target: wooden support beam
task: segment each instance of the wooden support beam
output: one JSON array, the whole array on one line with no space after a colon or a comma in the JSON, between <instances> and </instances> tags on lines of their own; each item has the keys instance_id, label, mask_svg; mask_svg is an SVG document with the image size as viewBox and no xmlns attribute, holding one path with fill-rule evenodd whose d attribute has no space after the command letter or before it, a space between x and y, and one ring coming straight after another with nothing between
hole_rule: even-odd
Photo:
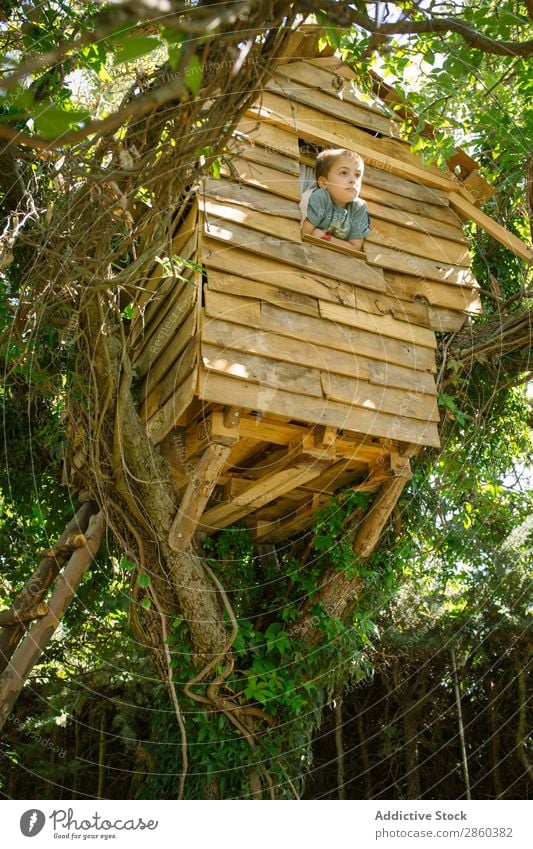
<instances>
[{"instance_id":1,"label":"wooden support beam","mask_svg":"<svg viewBox=\"0 0 533 849\"><path fill-rule=\"evenodd\" d=\"M216 506L207 511L203 516L201 526L206 533L212 533L237 521L250 513L290 491L320 475L323 469L320 463L303 463L280 470L274 474L255 481L238 496L225 503Z\"/></svg>"},{"instance_id":2,"label":"wooden support beam","mask_svg":"<svg viewBox=\"0 0 533 849\"><path fill-rule=\"evenodd\" d=\"M200 422L192 424L185 433L185 458L189 458L202 451L211 443L233 446L239 439L240 412L235 408L228 408L227 410L214 412Z\"/></svg>"},{"instance_id":3,"label":"wooden support beam","mask_svg":"<svg viewBox=\"0 0 533 849\"><path fill-rule=\"evenodd\" d=\"M223 468L232 449L232 445L224 445L216 443L210 443L205 449L196 467L189 480L179 508L171 527L168 541L170 546L177 551L184 551L190 542L210 496L217 482L220 473Z\"/></svg>"},{"instance_id":4,"label":"wooden support beam","mask_svg":"<svg viewBox=\"0 0 533 849\"><path fill-rule=\"evenodd\" d=\"M355 553L361 557L368 557L374 549L389 517L393 510L408 480L407 478L398 476L385 480L374 502L369 509L358 530L353 547Z\"/></svg>"}]
</instances>

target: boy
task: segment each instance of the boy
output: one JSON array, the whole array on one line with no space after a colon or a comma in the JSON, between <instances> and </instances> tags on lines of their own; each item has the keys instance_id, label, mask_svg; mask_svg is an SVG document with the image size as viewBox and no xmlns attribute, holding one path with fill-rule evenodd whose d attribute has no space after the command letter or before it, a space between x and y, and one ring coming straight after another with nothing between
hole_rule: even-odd
<instances>
[{"instance_id":1,"label":"boy","mask_svg":"<svg viewBox=\"0 0 533 849\"><path fill-rule=\"evenodd\" d=\"M343 149L327 149L318 154L316 162L316 180L318 187L304 192L300 204L300 208L303 216L302 233L308 233L341 246L346 246L346 242L357 250L361 249L364 237L370 233L370 223L366 203L359 198L364 167L363 159L356 153Z\"/></svg>"}]
</instances>

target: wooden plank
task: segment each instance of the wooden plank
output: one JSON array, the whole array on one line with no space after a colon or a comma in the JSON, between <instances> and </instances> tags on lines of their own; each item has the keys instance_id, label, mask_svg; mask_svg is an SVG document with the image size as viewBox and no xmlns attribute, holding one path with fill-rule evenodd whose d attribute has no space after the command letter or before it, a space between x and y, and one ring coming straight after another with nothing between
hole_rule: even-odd
<instances>
[{"instance_id":1,"label":"wooden plank","mask_svg":"<svg viewBox=\"0 0 533 849\"><path fill-rule=\"evenodd\" d=\"M325 302L319 302L321 317L330 321L369 331L373 333L434 349L437 347L435 336L432 330L397 320L388 314L376 315L352 308Z\"/></svg>"},{"instance_id":2,"label":"wooden plank","mask_svg":"<svg viewBox=\"0 0 533 849\"><path fill-rule=\"evenodd\" d=\"M325 396L334 400L370 409L393 414L398 413L408 418L413 418L422 421L439 421L440 417L437 409L436 398L426 394L387 387L373 385L368 382L358 380L333 374L322 374L322 383Z\"/></svg>"},{"instance_id":3,"label":"wooden plank","mask_svg":"<svg viewBox=\"0 0 533 849\"><path fill-rule=\"evenodd\" d=\"M221 173L225 176L230 176L234 179L238 179L255 186L265 189L283 197L299 201L300 197L300 178L255 162L251 162L234 155L231 160L231 166L222 166Z\"/></svg>"},{"instance_id":4,"label":"wooden plank","mask_svg":"<svg viewBox=\"0 0 533 849\"><path fill-rule=\"evenodd\" d=\"M135 356L135 360L139 358L140 353L148 348L155 343L156 335L163 327L169 317L177 306L182 302L186 301L191 290L197 290L193 272L189 271L188 276L184 281L168 279L169 288L160 302L158 302L158 297L162 287L158 291L158 295L150 302L149 307L153 307L151 315L147 317L147 321L142 341L138 346ZM160 348L160 344L156 347Z\"/></svg>"},{"instance_id":5,"label":"wooden plank","mask_svg":"<svg viewBox=\"0 0 533 849\"><path fill-rule=\"evenodd\" d=\"M301 64L304 68L304 75L312 73L311 68L303 63L297 63L280 68L266 84L266 90L282 96L293 102L312 107L320 111L324 114L339 118L354 126L369 129L374 133L378 133L390 136L392 129L391 120L369 109L362 108L349 100L340 97L333 87L334 78L326 73L322 76L329 76L329 85L327 89L299 85L294 73L296 64ZM314 69L315 75L320 76L318 69ZM290 79L287 72L292 73Z\"/></svg>"},{"instance_id":6,"label":"wooden plank","mask_svg":"<svg viewBox=\"0 0 533 849\"><path fill-rule=\"evenodd\" d=\"M401 299L398 294L394 296L373 293L360 289L354 289L356 301L355 305L357 309L376 315L382 315L389 314L399 321L407 322L422 327L431 327L430 323L427 304L421 301L414 302Z\"/></svg>"},{"instance_id":7,"label":"wooden plank","mask_svg":"<svg viewBox=\"0 0 533 849\"><path fill-rule=\"evenodd\" d=\"M406 252L416 256L452 265L470 266L470 254L467 246L453 241L429 234L425 234L418 231L401 226L401 220L395 223L375 218L371 223L371 231L365 240L365 247L369 242Z\"/></svg>"},{"instance_id":8,"label":"wooden plank","mask_svg":"<svg viewBox=\"0 0 533 849\"><path fill-rule=\"evenodd\" d=\"M380 206L397 211L401 217L407 218L411 215L419 216L422 212L424 220L431 220L437 222L436 226L441 223L455 231L462 232L462 223L456 213L447 206L430 203L413 198L396 194L385 188L380 188L366 180L366 169L361 192L361 198L369 204L374 202ZM402 182L408 186L415 185L404 179ZM378 171L374 169L378 173L383 173Z\"/></svg>"},{"instance_id":9,"label":"wooden plank","mask_svg":"<svg viewBox=\"0 0 533 849\"><path fill-rule=\"evenodd\" d=\"M355 103L363 108L370 109L390 118L391 120L395 120L395 113L380 99L374 95L360 89L356 83L358 75L355 71L338 56L333 56L327 57L323 55L306 59L306 63L326 71L334 73L339 79L339 86L343 80L352 84L345 89L346 97L351 97Z\"/></svg>"},{"instance_id":10,"label":"wooden plank","mask_svg":"<svg viewBox=\"0 0 533 849\"><path fill-rule=\"evenodd\" d=\"M202 188L201 197L207 197L220 200L228 201L235 205L241 206L284 219L288 218L300 222L301 215L298 204L295 200L286 199L246 184L220 178L219 180L211 179L205 181Z\"/></svg>"},{"instance_id":11,"label":"wooden plank","mask_svg":"<svg viewBox=\"0 0 533 849\"><path fill-rule=\"evenodd\" d=\"M266 442L257 441L255 438L243 438L242 434L239 442L234 445L223 470L224 475L231 469L231 474L238 472L243 468L242 464L258 452L262 450L267 446Z\"/></svg>"},{"instance_id":12,"label":"wooden plank","mask_svg":"<svg viewBox=\"0 0 533 849\"><path fill-rule=\"evenodd\" d=\"M373 223L376 218L395 223L400 222L402 227L408 229L443 238L464 244L468 244L461 227L459 223L453 226L440 220L411 212L406 212L399 217L398 210L384 204L367 199L368 210Z\"/></svg>"},{"instance_id":13,"label":"wooden plank","mask_svg":"<svg viewBox=\"0 0 533 849\"><path fill-rule=\"evenodd\" d=\"M355 123L386 135L395 134L399 125L388 111L374 98L366 97L349 83L355 78L354 72L348 69L350 76L341 78L342 60L338 60L337 69L333 66L328 67L318 64L315 60L299 61L277 66L275 78L284 77L293 81L301 83L311 88L317 88L333 97L358 108L358 112L352 114L362 118L360 123L354 119ZM372 116L358 116L362 110L370 112Z\"/></svg>"},{"instance_id":14,"label":"wooden plank","mask_svg":"<svg viewBox=\"0 0 533 849\"><path fill-rule=\"evenodd\" d=\"M151 366L170 342L173 336L178 330L191 311L197 299L197 287L191 284L185 284L184 288L180 290L179 294L169 313L151 337L149 342L141 349L135 362L135 368L140 376L144 376Z\"/></svg>"},{"instance_id":15,"label":"wooden plank","mask_svg":"<svg viewBox=\"0 0 533 849\"><path fill-rule=\"evenodd\" d=\"M432 329L436 332L458 332L463 326L467 319L464 313L458 312L448 309L430 306L428 309Z\"/></svg>"},{"instance_id":16,"label":"wooden plank","mask_svg":"<svg viewBox=\"0 0 533 849\"><path fill-rule=\"evenodd\" d=\"M240 137L235 135L228 141L228 147L229 155L226 156L231 162L233 155L248 161L266 166L282 173L294 176L299 179L300 175L300 166L299 161L287 156L282 152L275 151L254 142L249 141L247 137Z\"/></svg>"},{"instance_id":17,"label":"wooden plank","mask_svg":"<svg viewBox=\"0 0 533 849\"><path fill-rule=\"evenodd\" d=\"M307 295L301 294L287 289L242 278L237 278L233 275L219 275L215 278L216 272L210 271L209 278L209 289L234 295L253 298L281 306L285 306L294 311L316 316L320 315L318 300Z\"/></svg>"},{"instance_id":18,"label":"wooden plank","mask_svg":"<svg viewBox=\"0 0 533 849\"><path fill-rule=\"evenodd\" d=\"M201 368L199 378L199 398L218 403L232 403L255 410L290 416L304 422L331 426L345 430L404 441L422 445L440 446L437 428L433 422L420 422L400 416L370 411L327 399L315 399L281 390L272 390L271 394L266 393L264 387L249 382L236 380L228 376L206 372Z\"/></svg>"},{"instance_id":19,"label":"wooden plank","mask_svg":"<svg viewBox=\"0 0 533 849\"><path fill-rule=\"evenodd\" d=\"M261 306L260 302L212 291L206 287L204 292L205 308L205 313L208 317L221 319L246 326L260 326L261 320Z\"/></svg>"},{"instance_id":20,"label":"wooden plank","mask_svg":"<svg viewBox=\"0 0 533 849\"><path fill-rule=\"evenodd\" d=\"M415 200L430 208L436 206L444 209L438 215L450 216L448 194L434 187L430 187L414 181L408 175L395 173L366 163L363 178L363 187L362 194L364 198L364 190L367 184L393 194L392 200L401 201L405 199ZM452 211L453 221L457 220ZM422 211L419 205L417 211ZM429 214L425 209L423 214Z\"/></svg>"},{"instance_id":21,"label":"wooden plank","mask_svg":"<svg viewBox=\"0 0 533 849\"><path fill-rule=\"evenodd\" d=\"M302 464L285 469L251 484L244 492L227 503L215 506L204 513L201 524L201 528L205 533L210 533L234 523L255 510L258 506L262 506L270 502L299 485L310 480L320 474L321 468L319 464Z\"/></svg>"},{"instance_id":22,"label":"wooden plank","mask_svg":"<svg viewBox=\"0 0 533 849\"><path fill-rule=\"evenodd\" d=\"M206 232L209 233L211 217L233 222L270 235L279 239L284 239L301 244L301 231L299 222L268 214L249 208L233 204L229 200L219 201L207 197L199 202L205 215L205 222Z\"/></svg>"},{"instance_id":23,"label":"wooden plank","mask_svg":"<svg viewBox=\"0 0 533 849\"><path fill-rule=\"evenodd\" d=\"M153 417L146 422L146 429L149 437L154 444L158 444L172 429L178 422L181 416L192 402L195 392L198 376L198 368L195 368L185 380L177 389L170 399L161 407Z\"/></svg>"},{"instance_id":24,"label":"wooden plank","mask_svg":"<svg viewBox=\"0 0 533 849\"><path fill-rule=\"evenodd\" d=\"M396 294L402 298L421 298L432 306L437 306L453 310L475 313L481 312L481 304L477 288L470 288L466 286L436 282L423 277L418 277L386 270L385 275L387 290L391 295Z\"/></svg>"},{"instance_id":25,"label":"wooden plank","mask_svg":"<svg viewBox=\"0 0 533 849\"><path fill-rule=\"evenodd\" d=\"M183 322L177 334L162 352L160 356L151 365L140 384L140 397L142 401L148 396L153 389L165 376L180 357L183 351L195 334L196 328L196 317L194 308Z\"/></svg>"},{"instance_id":26,"label":"wooden plank","mask_svg":"<svg viewBox=\"0 0 533 849\"><path fill-rule=\"evenodd\" d=\"M242 352L207 344L203 342L201 348L201 358L204 369L260 384L265 387L284 388L292 392L322 398L322 389L320 372L316 369L269 359Z\"/></svg>"},{"instance_id":27,"label":"wooden plank","mask_svg":"<svg viewBox=\"0 0 533 849\"><path fill-rule=\"evenodd\" d=\"M179 551L184 551L189 544L196 529L201 515L217 482L218 478L231 450L231 446L214 443L208 445L193 472L187 485L178 510L171 526L168 539L169 546L173 549Z\"/></svg>"},{"instance_id":28,"label":"wooden plank","mask_svg":"<svg viewBox=\"0 0 533 849\"><path fill-rule=\"evenodd\" d=\"M151 297L153 292L157 290L162 282L169 277L160 264L155 264L153 268L145 280L141 279L138 286L142 286L142 290L136 298L137 303L140 309ZM197 229L188 237L188 239L180 254L182 258L194 261L198 244L198 240Z\"/></svg>"},{"instance_id":29,"label":"wooden plank","mask_svg":"<svg viewBox=\"0 0 533 849\"><path fill-rule=\"evenodd\" d=\"M388 270L399 271L412 276L416 276L472 289L476 284L475 279L468 268L455 266L442 261L434 260L408 253L399 248L395 248L369 240L365 240L365 252L368 263Z\"/></svg>"},{"instance_id":30,"label":"wooden plank","mask_svg":"<svg viewBox=\"0 0 533 849\"><path fill-rule=\"evenodd\" d=\"M531 263L533 259L533 249L527 245L512 233L496 222L459 194L454 191L450 196L450 202L453 208L467 219L474 221L479 227L502 244L505 247L517 256L526 262Z\"/></svg>"},{"instance_id":31,"label":"wooden plank","mask_svg":"<svg viewBox=\"0 0 533 849\"><path fill-rule=\"evenodd\" d=\"M236 126L235 133L244 137L255 143L279 152L288 157L299 160L300 154L298 140L293 134L282 129L265 123L257 119L243 118Z\"/></svg>"},{"instance_id":32,"label":"wooden plank","mask_svg":"<svg viewBox=\"0 0 533 849\"><path fill-rule=\"evenodd\" d=\"M184 457L188 459L196 454L205 450L209 444L214 443L233 446L239 439L239 425L238 420L230 426L226 425L223 411L213 411L205 418L198 422L191 424L186 430L184 436Z\"/></svg>"},{"instance_id":33,"label":"wooden plank","mask_svg":"<svg viewBox=\"0 0 533 849\"><path fill-rule=\"evenodd\" d=\"M140 415L142 419L146 420L152 417L174 392L177 385L181 384L187 375L192 371L198 360L198 344L194 339L185 349L174 362L173 366L162 380L156 383L153 379L146 383L147 394L140 408Z\"/></svg>"},{"instance_id":34,"label":"wooden plank","mask_svg":"<svg viewBox=\"0 0 533 849\"><path fill-rule=\"evenodd\" d=\"M447 176L434 174L430 171L412 165L380 152L379 139L371 139L369 135L345 122L326 116L321 112L300 104L291 103L283 97L266 92L256 104L248 110L247 115L259 117L266 122L290 129L301 137L320 144L327 143L353 150L361 155L367 164L420 183L424 185L451 192L457 183Z\"/></svg>"},{"instance_id":35,"label":"wooden plank","mask_svg":"<svg viewBox=\"0 0 533 849\"><path fill-rule=\"evenodd\" d=\"M274 256L307 272L312 271L327 276L332 275L337 279L377 291L384 291L385 287L382 274L363 261L352 256L339 254L335 256L335 263L333 269L331 253L326 249L314 245L291 243L263 234L259 238L256 232L238 224L214 217L209 220L208 234L212 239L246 249L263 256ZM212 251L212 243L208 245L204 240L203 247L203 256L207 259ZM238 267L233 272L242 273Z\"/></svg>"},{"instance_id":36,"label":"wooden plank","mask_svg":"<svg viewBox=\"0 0 533 849\"><path fill-rule=\"evenodd\" d=\"M355 306L355 292L361 293L366 290L357 290L350 284L311 272L307 273L277 260L252 253L243 249L231 248L221 251L219 243L206 241L205 263L209 269L208 278L210 288L219 291L225 291L226 284L229 292L233 283L237 284L245 278L268 284L275 284L278 288L299 294L347 305Z\"/></svg>"},{"instance_id":37,"label":"wooden plank","mask_svg":"<svg viewBox=\"0 0 533 849\"><path fill-rule=\"evenodd\" d=\"M306 341L313 340L321 346L372 359L409 367L422 371L433 371L435 367L435 356L432 349L389 338L381 337L371 332L295 313L290 313L268 304L263 303L261 307L261 329Z\"/></svg>"}]
</instances>

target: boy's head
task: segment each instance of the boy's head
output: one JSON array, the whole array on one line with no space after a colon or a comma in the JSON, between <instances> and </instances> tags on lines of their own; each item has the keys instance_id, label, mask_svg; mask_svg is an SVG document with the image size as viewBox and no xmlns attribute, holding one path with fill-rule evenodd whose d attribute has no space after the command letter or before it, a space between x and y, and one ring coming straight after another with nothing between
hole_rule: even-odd
<instances>
[{"instance_id":1,"label":"boy's head","mask_svg":"<svg viewBox=\"0 0 533 849\"><path fill-rule=\"evenodd\" d=\"M343 207L357 198L360 192L364 166L363 160L357 153L343 149L327 149L318 154L316 162L316 179L318 187L327 190L335 204Z\"/></svg>"}]
</instances>

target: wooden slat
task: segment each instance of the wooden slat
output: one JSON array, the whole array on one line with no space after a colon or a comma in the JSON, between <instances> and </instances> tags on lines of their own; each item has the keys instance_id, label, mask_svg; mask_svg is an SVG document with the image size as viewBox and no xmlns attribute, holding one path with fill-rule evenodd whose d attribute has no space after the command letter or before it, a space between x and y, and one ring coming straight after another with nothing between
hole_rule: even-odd
<instances>
[{"instance_id":1,"label":"wooden slat","mask_svg":"<svg viewBox=\"0 0 533 849\"><path fill-rule=\"evenodd\" d=\"M425 445L440 446L436 424L427 422L420 422L397 415L374 412L329 400L314 399L280 390L273 390L271 394L266 393L263 387L244 381L240 381L224 375L210 373L201 369L199 379L199 398L219 403L227 403L229 398L233 404L251 409L293 417L304 422L328 425L345 430Z\"/></svg>"},{"instance_id":2,"label":"wooden slat","mask_svg":"<svg viewBox=\"0 0 533 849\"><path fill-rule=\"evenodd\" d=\"M470 254L467 246L450 240L403 227L401 219L395 223L376 218L371 221L371 231L364 244L373 243L406 252L415 256L437 261L441 263L468 267L470 263Z\"/></svg>"},{"instance_id":3,"label":"wooden slat","mask_svg":"<svg viewBox=\"0 0 533 849\"><path fill-rule=\"evenodd\" d=\"M151 346L156 338L156 334L163 326L169 316L180 301L186 300L188 295L187 288L190 290L196 288L201 281L197 277L196 273L188 269L184 275L185 280L174 280L170 278L163 282L169 286L160 286L156 294L148 306L144 331L142 341L137 344L134 360L138 358L140 352ZM160 299L158 299L161 291L165 290Z\"/></svg>"},{"instance_id":4,"label":"wooden slat","mask_svg":"<svg viewBox=\"0 0 533 849\"><path fill-rule=\"evenodd\" d=\"M235 155L231 160L231 167L223 166L221 170L222 174L238 179L255 186L265 189L283 197L298 201L300 197L300 178L254 162L250 162Z\"/></svg>"},{"instance_id":5,"label":"wooden slat","mask_svg":"<svg viewBox=\"0 0 533 849\"><path fill-rule=\"evenodd\" d=\"M247 114L260 117L264 121L286 128L292 129L294 133L312 142L329 143L358 152L368 164L394 174L402 176L425 185L451 192L456 184L450 177L440 176L422 168L417 167L380 152L379 139L372 139L369 135L345 122L326 116L321 112L300 104L294 104L282 97L266 92L259 102L248 110Z\"/></svg>"},{"instance_id":6,"label":"wooden slat","mask_svg":"<svg viewBox=\"0 0 533 849\"><path fill-rule=\"evenodd\" d=\"M265 123L256 119L244 118L237 125L235 131L237 135L241 135L250 139L251 141L280 152L286 156L299 160L300 154L298 140L293 134L282 129Z\"/></svg>"},{"instance_id":7,"label":"wooden slat","mask_svg":"<svg viewBox=\"0 0 533 849\"><path fill-rule=\"evenodd\" d=\"M400 273L386 270L385 277L387 292L391 295L397 295L403 299L416 298L422 298L432 305L454 310L476 313L481 311L478 289L460 285L436 282L425 277L416 277L411 274Z\"/></svg>"},{"instance_id":8,"label":"wooden slat","mask_svg":"<svg viewBox=\"0 0 533 849\"><path fill-rule=\"evenodd\" d=\"M435 358L432 349L387 337L381 337L365 330L358 330L301 314L293 313L265 303L260 308L262 317L254 323L238 320L241 299L235 296L223 295L206 290L206 314L221 321L204 321L201 338L211 343L291 362L314 366L323 370L360 376L364 379L373 379L372 374L382 374L382 363L387 363L392 384L409 389L425 380L412 373L412 368L422 372L434 370ZM379 376L374 382L382 383Z\"/></svg>"},{"instance_id":9,"label":"wooden slat","mask_svg":"<svg viewBox=\"0 0 533 849\"><path fill-rule=\"evenodd\" d=\"M146 396L140 407L140 415L143 420L151 418L157 411L171 396L176 389L193 369L198 360L198 343L193 339L174 362L172 367L159 383L152 379L146 382ZM150 372L147 378L151 378Z\"/></svg>"},{"instance_id":10,"label":"wooden slat","mask_svg":"<svg viewBox=\"0 0 533 849\"><path fill-rule=\"evenodd\" d=\"M261 323L261 306L260 302L211 291L209 288L204 291L205 309L205 313L208 317L221 319L249 327L258 327Z\"/></svg>"},{"instance_id":11,"label":"wooden slat","mask_svg":"<svg viewBox=\"0 0 533 849\"><path fill-rule=\"evenodd\" d=\"M424 221L428 220L433 221L436 227L442 224L453 232L462 233L462 222L454 211L449 207L425 202L409 197L396 194L387 189L372 184L366 178L366 172L371 169L366 169L361 192L361 198L366 201L370 208L370 204L374 203L380 207L390 209L403 219L414 215L423 217ZM415 185L406 180L402 182L408 185Z\"/></svg>"},{"instance_id":12,"label":"wooden slat","mask_svg":"<svg viewBox=\"0 0 533 849\"><path fill-rule=\"evenodd\" d=\"M279 239L284 239L301 244L301 232L299 222L279 217L241 206L232 204L229 200L225 201L218 201L207 197L199 202L205 215L206 231L209 232L211 217L231 221L257 231L262 232Z\"/></svg>"},{"instance_id":13,"label":"wooden slat","mask_svg":"<svg viewBox=\"0 0 533 849\"><path fill-rule=\"evenodd\" d=\"M270 476L264 478L250 485L244 492L227 503L215 506L203 514L201 522L201 528L204 532L209 533L232 524L252 512L258 507L270 502L304 482L308 481L320 474L321 468L318 464L301 464L288 469L284 469Z\"/></svg>"},{"instance_id":14,"label":"wooden slat","mask_svg":"<svg viewBox=\"0 0 533 849\"><path fill-rule=\"evenodd\" d=\"M261 307L261 329L307 341L312 340L322 346L372 359L409 367L423 371L432 371L435 367L435 356L432 349L386 337L381 337L365 330L360 330L315 318L282 310L276 307L263 303Z\"/></svg>"},{"instance_id":15,"label":"wooden slat","mask_svg":"<svg viewBox=\"0 0 533 849\"><path fill-rule=\"evenodd\" d=\"M453 208L467 219L474 221L479 227L498 241L505 247L517 256L526 262L531 263L533 259L533 250L513 234L488 216L459 194L455 192L450 195L450 202Z\"/></svg>"},{"instance_id":16,"label":"wooden slat","mask_svg":"<svg viewBox=\"0 0 533 849\"><path fill-rule=\"evenodd\" d=\"M305 272L294 266L290 266L275 259L257 255L249 251L237 248L230 248L221 251L218 242L207 243L204 261L210 270L208 276L211 288L224 291L224 286L220 283L221 279L226 281L229 288L233 281L238 282L244 278L275 285L288 291L342 304L355 306L355 291L361 293L366 290L356 289L350 284L311 272Z\"/></svg>"},{"instance_id":17,"label":"wooden slat","mask_svg":"<svg viewBox=\"0 0 533 849\"><path fill-rule=\"evenodd\" d=\"M464 313L458 312L453 310L437 307L429 307L428 310L432 329L436 332L458 332L463 326L467 319Z\"/></svg>"},{"instance_id":18,"label":"wooden slat","mask_svg":"<svg viewBox=\"0 0 533 849\"><path fill-rule=\"evenodd\" d=\"M217 347L202 342L201 351L201 356L204 369L240 379L258 383L265 387L284 388L289 391L322 398L322 390L320 372L316 369L272 360L250 354Z\"/></svg>"},{"instance_id":19,"label":"wooden slat","mask_svg":"<svg viewBox=\"0 0 533 849\"><path fill-rule=\"evenodd\" d=\"M331 321L368 331L377 334L434 349L437 347L435 336L432 330L418 327L414 324L409 324L403 321L399 321L387 314L379 315L370 314L356 309L326 302L320 302L320 316Z\"/></svg>"},{"instance_id":20,"label":"wooden slat","mask_svg":"<svg viewBox=\"0 0 533 849\"><path fill-rule=\"evenodd\" d=\"M286 199L246 184L220 178L219 180L211 179L205 181L202 188L201 196L230 202L235 205L257 210L257 211L284 219L288 218L300 222L300 212L298 204L295 200Z\"/></svg>"},{"instance_id":21,"label":"wooden slat","mask_svg":"<svg viewBox=\"0 0 533 849\"><path fill-rule=\"evenodd\" d=\"M435 212L434 207L439 207L437 214L450 224L457 223L457 217L449 208L449 201L448 194L436 188L415 182L406 175L400 175L378 168L366 163L363 178L362 198L367 185L374 187L392 195L390 201L404 204L409 199L418 203L413 211L431 216L431 212Z\"/></svg>"},{"instance_id":22,"label":"wooden slat","mask_svg":"<svg viewBox=\"0 0 533 849\"><path fill-rule=\"evenodd\" d=\"M194 308L183 322L177 333L157 358L150 366L140 385L140 394L141 400L145 399L153 389L165 376L175 364L177 362L183 351L195 334L197 324Z\"/></svg>"},{"instance_id":23,"label":"wooden slat","mask_svg":"<svg viewBox=\"0 0 533 849\"><path fill-rule=\"evenodd\" d=\"M427 235L431 235L436 236L464 244L468 244L462 229L459 225L452 226L439 220L410 212L406 212L399 216L398 210L386 205L368 199L367 202L368 209L372 222L377 218L396 223L401 223L402 228L421 232Z\"/></svg>"},{"instance_id":24,"label":"wooden slat","mask_svg":"<svg viewBox=\"0 0 533 849\"><path fill-rule=\"evenodd\" d=\"M318 299L277 286L243 278L238 278L233 275L223 275L210 269L209 276L209 289L243 297L248 297L266 301L281 306L287 306L294 311L316 316L320 315Z\"/></svg>"},{"instance_id":25,"label":"wooden slat","mask_svg":"<svg viewBox=\"0 0 533 849\"><path fill-rule=\"evenodd\" d=\"M440 417L437 409L436 398L426 394L385 387L379 387L364 381L332 374L322 374L322 383L325 396L334 400L370 409L393 414L398 413L404 416L422 421L439 421Z\"/></svg>"},{"instance_id":26,"label":"wooden slat","mask_svg":"<svg viewBox=\"0 0 533 849\"><path fill-rule=\"evenodd\" d=\"M234 135L228 142L229 160L235 155L248 161L269 167L284 174L300 177L300 167L299 162L295 159L287 156L282 152L272 150L259 144L250 142L247 137L239 137Z\"/></svg>"},{"instance_id":27,"label":"wooden slat","mask_svg":"<svg viewBox=\"0 0 533 849\"><path fill-rule=\"evenodd\" d=\"M158 411L153 417L146 422L146 429L149 437L154 444L158 444L171 430L178 422L181 416L192 402L195 392L198 376L198 370L196 367L193 371L177 389L173 395Z\"/></svg>"},{"instance_id":28,"label":"wooden slat","mask_svg":"<svg viewBox=\"0 0 533 849\"><path fill-rule=\"evenodd\" d=\"M203 242L203 257L208 258L212 249L222 250L219 246L214 247L212 239L241 248L245 248L262 256L272 256L308 272L312 271L327 276L331 275L338 279L377 291L384 291L384 283L382 273L361 260L349 255L336 254L334 267L332 267L332 255L328 250L314 245L291 243L263 234L259 237L256 232L233 222L211 217L209 221L209 235L211 239ZM234 268L235 273L242 273L239 268Z\"/></svg>"},{"instance_id":29,"label":"wooden slat","mask_svg":"<svg viewBox=\"0 0 533 849\"><path fill-rule=\"evenodd\" d=\"M156 264L145 280L141 279L138 284L142 286L142 290L136 298L137 303L140 309L151 297L153 292L157 291L161 283L169 276L164 271L161 265ZM186 243L179 254L182 258L194 261L198 243L198 237L196 228L188 238Z\"/></svg>"},{"instance_id":30,"label":"wooden slat","mask_svg":"<svg viewBox=\"0 0 533 849\"><path fill-rule=\"evenodd\" d=\"M180 291L179 295L167 316L140 351L134 363L139 375L143 376L157 359L178 331L185 319L189 314L197 299L197 289L195 285L187 283Z\"/></svg>"},{"instance_id":31,"label":"wooden slat","mask_svg":"<svg viewBox=\"0 0 533 849\"><path fill-rule=\"evenodd\" d=\"M325 114L337 117L355 126L368 129L375 133L390 135L392 128L390 119L353 103L338 96L332 87L333 77L329 74L329 91L309 86L317 84L307 83L305 87L299 84L295 72L295 65L291 64L279 69L267 83L265 89L288 99L288 100L309 106L319 110ZM304 68L303 75L315 74L321 76L320 71L298 62ZM291 75L290 80L287 72Z\"/></svg>"},{"instance_id":32,"label":"wooden slat","mask_svg":"<svg viewBox=\"0 0 533 849\"><path fill-rule=\"evenodd\" d=\"M355 71L338 56L331 56L327 57L323 55L306 59L306 64L310 64L330 73L332 72L342 80L352 84L347 90L347 96L353 98L353 102L362 107L378 112L392 120L396 120L395 113L380 99L374 95L361 90L357 85L357 75Z\"/></svg>"},{"instance_id":33,"label":"wooden slat","mask_svg":"<svg viewBox=\"0 0 533 849\"><path fill-rule=\"evenodd\" d=\"M349 83L355 76L354 71L349 71L351 76L341 82L339 74L340 64L337 69L324 67L311 60L303 62L292 62L277 66L276 78L283 76L295 82L301 83L311 88L317 88L338 100L356 107L358 111L351 114L358 117L361 121L353 119L355 123L386 135L394 134L398 124L383 106L378 106L376 101L372 98L366 98L361 93L357 93ZM370 116L359 115L362 110L372 113Z\"/></svg>"},{"instance_id":34,"label":"wooden slat","mask_svg":"<svg viewBox=\"0 0 533 849\"><path fill-rule=\"evenodd\" d=\"M443 261L433 260L408 253L398 248L392 248L383 243L379 243L366 239L365 244L365 252L368 263L383 268L446 283L464 287L474 288L475 280L468 268L456 266Z\"/></svg>"}]
</instances>

